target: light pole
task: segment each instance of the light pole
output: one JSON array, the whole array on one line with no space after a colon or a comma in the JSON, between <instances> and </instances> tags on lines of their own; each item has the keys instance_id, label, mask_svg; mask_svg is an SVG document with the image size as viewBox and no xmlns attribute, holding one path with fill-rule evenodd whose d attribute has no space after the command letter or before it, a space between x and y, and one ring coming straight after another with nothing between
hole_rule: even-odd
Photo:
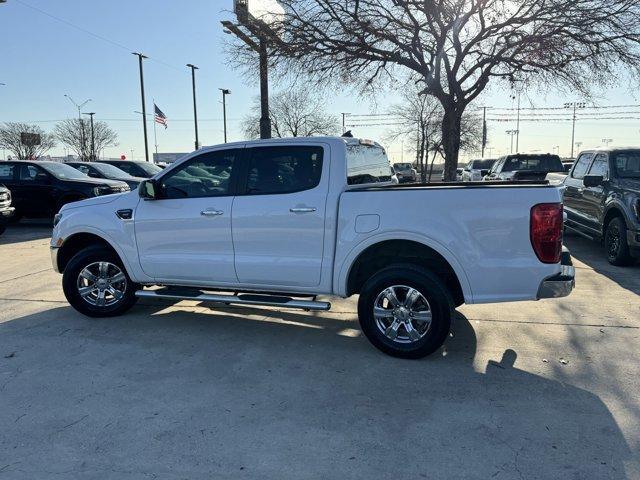
<instances>
[{"instance_id":1,"label":"light pole","mask_svg":"<svg viewBox=\"0 0 640 480\"><path fill-rule=\"evenodd\" d=\"M77 108L78 112L78 118L79 124L78 124L80 131L80 153L84 152L85 146L84 129L84 125L82 121L81 112L82 108L87 104L92 101L92 99L88 99L83 102L84 103L78 104L70 95L66 94L64 96Z\"/></svg>"},{"instance_id":2,"label":"light pole","mask_svg":"<svg viewBox=\"0 0 640 480\"><path fill-rule=\"evenodd\" d=\"M146 108L145 94L144 85L143 62L144 59L149 58L142 53L134 52L132 54L138 57L139 63L139 71L140 81L141 95L143 128L144 136L145 158L146 161L149 162L148 137L147 129Z\"/></svg>"},{"instance_id":3,"label":"light pole","mask_svg":"<svg viewBox=\"0 0 640 480\"><path fill-rule=\"evenodd\" d=\"M342 133L344 134L346 131L346 117L351 114L348 112L341 112L342 118Z\"/></svg>"},{"instance_id":4,"label":"light pole","mask_svg":"<svg viewBox=\"0 0 640 480\"><path fill-rule=\"evenodd\" d=\"M518 130L507 130L506 133L508 135L511 137L511 143L510 152L513 153L513 147L514 135L515 137L518 133Z\"/></svg>"},{"instance_id":5,"label":"light pole","mask_svg":"<svg viewBox=\"0 0 640 480\"><path fill-rule=\"evenodd\" d=\"M198 126L197 114L196 91L195 74L195 70L199 69L198 67L192 64L187 64L187 67L191 69L192 82L193 102L194 117L195 133L195 150L199 150Z\"/></svg>"},{"instance_id":6,"label":"light pole","mask_svg":"<svg viewBox=\"0 0 640 480\"><path fill-rule=\"evenodd\" d=\"M575 142L575 144L577 148L578 154L580 151L580 149L583 143L584 142Z\"/></svg>"},{"instance_id":7,"label":"light pole","mask_svg":"<svg viewBox=\"0 0 640 480\"><path fill-rule=\"evenodd\" d=\"M224 143L227 143L227 125L226 104L226 95L230 95L232 90L220 88L219 90L222 92L223 113L223 117L224 139Z\"/></svg>"},{"instance_id":8,"label":"light pole","mask_svg":"<svg viewBox=\"0 0 640 480\"><path fill-rule=\"evenodd\" d=\"M95 143L94 122L94 118L95 112L89 112L84 114L90 116L90 120L91 140L91 149L90 158L91 162L96 160L95 149Z\"/></svg>"},{"instance_id":9,"label":"light pole","mask_svg":"<svg viewBox=\"0 0 640 480\"><path fill-rule=\"evenodd\" d=\"M586 102L569 102L564 104L564 109L573 109L572 124L572 129L571 152L571 158L574 158L575 132L575 128L577 117L577 109L582 109L586 108Z\"/></svg>"}]
</instances>

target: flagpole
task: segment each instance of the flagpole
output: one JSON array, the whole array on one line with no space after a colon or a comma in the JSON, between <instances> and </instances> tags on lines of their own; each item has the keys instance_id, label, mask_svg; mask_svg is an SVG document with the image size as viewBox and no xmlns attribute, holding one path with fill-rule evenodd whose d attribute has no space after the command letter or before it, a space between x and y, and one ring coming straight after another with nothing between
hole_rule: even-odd
<instances>
[{"instance_id":1,"label":"flagpole","mask_svg":"<svg viewBox=\"0 0 640 480\"><path fill-rule=\"evenodd\" d=\"M158 155L158 151L157 132L157 123L155 120L155 110L156 108L155 99L153 99L154 107L154 136L155 148L156 158Z\"/></svg>"}]
</instances>

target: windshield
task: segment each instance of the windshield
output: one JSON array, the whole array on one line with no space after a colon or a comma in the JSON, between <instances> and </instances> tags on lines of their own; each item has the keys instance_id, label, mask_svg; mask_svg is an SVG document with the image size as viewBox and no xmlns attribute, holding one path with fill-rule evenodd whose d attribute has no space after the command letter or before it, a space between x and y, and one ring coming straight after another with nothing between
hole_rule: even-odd
<instances>
[{"instance_id":1,"label":"windshield","mask_svg":"<svg viewBox=\"0 0 640 480\"><path fill-rule=\"evenodd\" d=\"M162 171L162 168L158 167L157 165L146 162L137 162L136 164L141 168L148 174L153 176L154 175Z\"/></svg>"},{"instance_id":2,"label":"windshield","mask_svg":"<svg viewBox=\"0 0 640 480\"><path fill-rule=\"evenodd\" d=\"M493 165L495 161L493 160L475 160L477 161L473 161L472 168L473 169L486 170L490 169Z\"/></svg>"},{"instance_id":3,"label":"windshield","mask_svg":"<svg viewBox=\"0 0 640 480\"><path fill-rule=\"evenodd\" d=\"M60 163L39 163L38 165L57 178L61 179L82 180L86 179L88 177L83 173L68 165Z\"/></svg>"},{"instance_id":4,"label":"windshield","mask_svg":"<svg viewBox=\"0 0 640 480\"><path fill-rule=\"evenodd\" d=\"M410 170L412 167L413 166L409 163L397 163L393 165L396 170Z\"/></svg>"},{"instance_id":5,"label":"windshield","mask_svg":"<svg viewBox=\"0 0 640 480\"><path fill-rule=\"evenodd\" d=\"M503 172L520 171L534 171L557 172L561 172L564 170L561 162L559 156L521 156L515 157L507 158L502 169Z\"/></svg>"},{"instance_id":6,"label":"windshield","mask_svg":"<svg viewBox=\"0 0 640 480\"><path fill-rule=\"evenodd\" d=\"M375 145L347 144L347 184L352 185L383 182L387 182L391 181L392 172L390 163L388 159L385 151L382 147Z\"/></svg>"},{"instance_id":7,"label":"windshield","mask_svg":"<svg viewBox=\"0 0 640 480\"><path fill-rule=\"evenodd\" d=\"M640 150L633 150L635 151L618 152L613 155L613 163L618 177L623 178L640 178Z\"/></svg>"},{"instance_id":8,"label":"windshield","mask_svg":"<svg viewBox=\"0 0 640 480\"><path fill-rule=\"evenodd\" d=\"M120 169L116 167L109 164L95 162L97 163L91 163L92 167L107 178L122 179L128 179L132 178L132 176Z\"/></svg>"}]
</instances>

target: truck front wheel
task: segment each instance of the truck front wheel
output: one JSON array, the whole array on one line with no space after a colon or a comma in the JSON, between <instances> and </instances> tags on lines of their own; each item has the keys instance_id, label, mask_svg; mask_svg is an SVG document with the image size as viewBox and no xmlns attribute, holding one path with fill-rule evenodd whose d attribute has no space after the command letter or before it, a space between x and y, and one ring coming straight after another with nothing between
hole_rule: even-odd
<instances>
[{"instance_id":1,"label":"truck front wheel","mask_svg":"<svg viewBox=\"0 0 640 480\"><path fill-rule=\"evenodd\" d=\"M624 266L632 264L634 260L630 253L629 247L627 241L627 229L624 219L615 216L608 224L606 229L604 242L608 260L612 265L619 266Z\"/></svg>"},{"instance_id":2,"label":"truck front wheel","mask_svg":"<svg viewBox=\"0 0 640 480\"><path fill-rule=\"evenodd\" d=\"M121 315L133 306L137 299L135 293L139 286L131 281L120 259L115 252L103 247L89 247L80 251L70 260L63 273L63 290L68 301L78 312L91 317L107 317Z\"/></svg>"},{"instance_id":3,"label":"truck front wheel","mask_svg":"<svg viewBox=\"0 0 640 480\"><path fill-rule=\"evenodd\" d=\"M362 331L375 347L392 356L415 359L424 357L436 351L444 343L450 329L453 302L447 288L441 280L426 269L409 265L394 265L379 271L366 282L361 291L358 306L358 314Z\"/></svg>"}]
</instances>

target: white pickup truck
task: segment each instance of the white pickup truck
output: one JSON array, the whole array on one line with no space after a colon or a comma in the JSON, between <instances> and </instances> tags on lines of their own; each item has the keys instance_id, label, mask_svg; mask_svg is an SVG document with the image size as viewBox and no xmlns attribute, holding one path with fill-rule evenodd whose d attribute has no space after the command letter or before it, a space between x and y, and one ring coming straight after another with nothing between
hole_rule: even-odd
<instances>
[{"instance_id":1,"label":"white pickup truck","mask_svg":"<svg viewBox=\"0 0 640 480\"><path fill-rule=\"evenodd\" d=\"M348 138L318 137L232 143L198 150L142 183L137 191L99 197L65 205L55 218L51 246L53 267L63 274L63 290L71 305L86 316L103 317L124 314L139 297L197 300L225 304L261 305L327 311L331 304L316 299L317 295L351 296L359 293L358 313L362 331L376 347L394 356L419 358L437 350L448 336L453 309L462 304L520 301L569 295L575 283L569 253L562 248L562 206L558 189L543 183L515 184L509 182L423 185L393 185L391 167L384 149L375 142Z\"/></svg>"}]
</instances>

